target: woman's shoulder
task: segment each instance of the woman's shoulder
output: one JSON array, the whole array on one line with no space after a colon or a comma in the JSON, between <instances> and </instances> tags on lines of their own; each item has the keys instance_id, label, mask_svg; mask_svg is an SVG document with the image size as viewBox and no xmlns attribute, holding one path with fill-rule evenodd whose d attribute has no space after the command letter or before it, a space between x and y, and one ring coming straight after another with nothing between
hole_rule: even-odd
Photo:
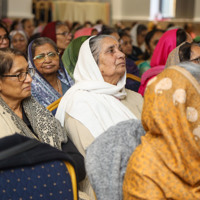
<instances>
[{"instance_id":1,"label":"woman's shoulder","mask_svg":"<svg viewBox=\"0 0 200 200\"><path fill-rule=\"evenodd\" d=\"M142 95L137 92L127 89L125 89L125 90L127 94L127 98L131 98L134 97L140 99L142 101L143 101L143 97L141 96Z\"/></svg>"},{"instance_id":2,"label":"woman's shoulder","mask_svg":"<svg viewBox=\"0 0 200 200\"><path fill-rule=\"evenodd\" d=\"M139 119L141 119L141 115L143 104L143 97L138 93L128 89L125 89L125 90L127 94L126 98L125 99L121 101L126 107L128 107L131 112Z\"/></svg>"}]
</instances>

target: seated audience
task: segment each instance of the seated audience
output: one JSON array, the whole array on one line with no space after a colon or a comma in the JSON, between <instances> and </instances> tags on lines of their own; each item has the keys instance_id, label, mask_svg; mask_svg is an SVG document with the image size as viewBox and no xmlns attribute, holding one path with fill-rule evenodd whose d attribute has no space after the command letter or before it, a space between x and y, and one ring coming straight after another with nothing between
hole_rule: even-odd
<instances>
[{"instance_id":1,"label":"seated audience","mask_svg":"<svg viewBox=\"0 0 200 200\"><path fill-rule=\"evenodd\" d=\"M200 122L199 114L200 116L200 66L193 63L179 64L179 66L171 66L166 69L156 77L149 81L144 97L144 104L142 118L142 123L146 132L145 136L142 136L141 143L135 150L129 159L123 183L123 198L127 200L135 200L144 199L148 200L159 199L174 199L195 200L200 199L200 191L199 193L200 181L200 130L199 126Z\"/></svg>"},{"instance_id":2,"label":"seated audience","mask_svg":"<svg viewBox=\"0 0 200 200\"><path fill-rule=\"evenodd\" d=\"M56 44L58 48L59 53L62 55L62 54L71 41L72 37L72 36L67 25L66 24L59 21L55 21L57 22L51 22L46 25L42 33L41 34L42 37L47 37L53 40Z\"/></svg>"},{"instance_id":3,"label":"seated audience","mask_svg":"<svg viewBox=\"0 0 200 200\"><path fill-rule=\"evenodd\" d=\"M1 24L0 25L0 48L6 48L10 46L10 43L9 34L6 28L6 27Z\"/></svg>"},{"instance_id":4,"label":"seated audience","mask_svg":"<svg viewBox=\"0 0 200 200\"><path fill-rule=\"evenodd\" d=\"M140 119L143 100L139 94L124 88L126 81L126 71L125 56L119 49L119 44L115 37L107 35L98 35L100 36L91 37L84 42L81 47L79 53L78 61L77 61L74 73L75 85L68 90L62 98L55 117L61 122L62 126L66 127L70 136L81 153L85 156L85 150L93 141L97 137L111 126L117 124L118 122L130 119Z\"/></svg>"},{"instance_id":5,"label":"seated audience","mask_svg":"<svg viewBox=\"0 0 200 200\"><path fill-rule=\"evenodd\" d=\"M65 68L72 79L74 79L73 75L74 73L75 66L77 61L80 48L83 42L89 38L91 36L81 36L77 38L72 40L72 41L65 50L62 56L62 61Z\"/></svg>"},{"instance_id":6,"label":"seated audience","mask_svg":"<svg viewBox=\"0 0 200 200\"><path fill-rule=\"evenodd\" d=\"M145 72L142 76L141 83L140 87L138 91L141 95L144 95L144 90L145 92L146 85L150 79L159 74L165 67L165 66L169 53L183 42L186 41L192 42L192 38L182 29L174 29L167 31L163 34L155 48L150 64L151 68Z\"/></svg>"},{"instance_id":7,"label":"seated audience","mask_svg":"<svg viewBox=\"0 0 200 200\"><path fill-rule=\"evenodd\" d=\"M150 62L154 51L157 44L162 35L163 35L164 31L159 29L155 29L147 33L147 34L145 38L146 50L144 54L144 58L143 56L144 61L143 61L139 63L138 62L138 66L140 77L141 77L144 72L151 68L150 66Z\"/></svg>"},{"instance_id":8,"label":"seated audience","mask_svg":"<svg viewBox=\"0 0 200 200\"><path fill-rule=\"evenodd\" d=\"M79 181L83 180L85 175L84 168L84 162L83 158L69 138L68 139L67 133L62 127L57 119L45 108L38 103L31 95L31 84L32 78L31 78L34 74L34 70L28 68L28 64L22 52L12 49L7 48L0 50L0 106L0 131L0 138L18 133L24 136L38 140L43 143L46 143L60 150L64 149L72 158L75 163L79 178Z\"/></svg>"},{"instance_id":9,"label":"seated audience","mask_svg":"<svg viewBox=\"0 0 200 200\"><path fill-rule=\"evenodd\" d=\"M126 69L127 73L132 74L138 77L139 77L139 71L137 66L132 59L128 58L129 54L130 56L132 52L132 47L131 38L128 34L124 33L121 33L120 35L120 39L119 44L120 42L120 47L121 51L125 54L126 58ZM125 86L126 88L137 92L139 88L140 84L141 83L136 80L134 80L127 78L126 84Z\"/></svg>"},{"instance_id":10,"label":"seated audience","mask_svg":"<svg viewBox=\"0 0 200 200\"><path fill-rule=\"evenodd\" d=\"M41 104L46 107L58 99L63 96L63 94L72 86L72 81L70 77L63 66L60 57L59 59L59 54L58 49L55 43L49 38L45 37L42 37L35 40L29 44L28 51L29 68L34 68L36 73L33 78L31 91L34 98Z\"/></svg>"},{"instance_id":11,"label":"seated audience","mask_svg":"<svg viewBox=\"0 0 200 200\"><path fill-rule=\"evenodd\" d=\"M136 61L136 60L144 58L143 57L143 55L145 51L145 39L147 32L147 27L143 24L138 24L134 25L130 32L131 37L132 41L133 49L132 55L132 59Z\"/></svg>"},{"instance_id":12,"label":"seated audience","mask_svg":"<svg viewBox=\"0 0 200 200\"><path fill-rule=\"evenodd\" d=\"M15 30L13 31L11 31L10 34L11 43L11 47L18 50L22 52L26 55L27 55L27 49L28 41L25 33L24 32L19 30L20 31Z\"/></svg>"}]
</instances>

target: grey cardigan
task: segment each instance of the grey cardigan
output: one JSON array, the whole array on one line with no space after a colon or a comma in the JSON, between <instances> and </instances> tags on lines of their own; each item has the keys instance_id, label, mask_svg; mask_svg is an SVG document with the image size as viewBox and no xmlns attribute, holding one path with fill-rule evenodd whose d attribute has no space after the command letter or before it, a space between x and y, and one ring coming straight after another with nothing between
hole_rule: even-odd
<instances>
[{"instance_id":1,"label":"grey cardigan","mask_svg":"<svg viewBox=\"0 0 200 200\"><path fill-rule=\"evenodd\" d=\"M86 150L86 170L90 180L92 186L96 194L98 200L122 200L122 190L123 180L126 169L127 163L130 157L134 150L141 142L141 136L145 134L145 132L143 128L140 120L129 120L118 123L116 126L113 126L106 131L97 138L95 140Z\"/></svg>"}]
</instances>

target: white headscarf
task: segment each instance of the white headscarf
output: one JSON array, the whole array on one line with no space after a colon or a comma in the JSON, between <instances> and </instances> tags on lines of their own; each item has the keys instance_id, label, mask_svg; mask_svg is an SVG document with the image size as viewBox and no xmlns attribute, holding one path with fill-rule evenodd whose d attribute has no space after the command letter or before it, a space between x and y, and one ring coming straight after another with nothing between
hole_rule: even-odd
<instances>
[{"instance_id":1,"label":"white headscarf","mask_svg":"<svg viewBox=\"0 0 200 200\"><path fill-rule=\"evenodd\" d=\"M20 30L14 30L12 31L11 31L9 35L11 40L11 48L13 48L12 41L13 37L17 34L18 34L18 33L22 35L26 41L27 45L28 44L28 40L26 35L24 31Z\"/></svg>"},{"instance_id":2,"label":"white headscarf","mask_svg":"<svg viewBox=\"0 0 200 200\"><path fill-rule=\"evenodd\" d=\"M64 125L65 112L82 123L86 127L87 127L94 137L97 137L111 126L117 124L118 122L130 119L137 119L131 111L120 102L120 100L126 98L126 93L124 88L126 81L126 74L120 79L117 85L113 85L105 82L102 76L98 66L95 61L91 52L89 43L90 38L85 41L80 48L78 60L75 69L74 73L75 85L70 88L65 94L62 99L57 110L56 117L61 123L63 127Z\"/></svg>"},{"instance_id":3,"label":"white headscarf","mask_svg":"<svg viewBox=\"0 0 200 200\"><path fill-rule=\"evenodd\" d=\"M134 25L135 26L131 29L130 33L132 41L132 45L138 47L143 51L141 52L145 52L146 47L145 46L145 42L140 46L138 46L137 37L137 31L139 24L138 24Z\"/></svg>"}]
</instances>

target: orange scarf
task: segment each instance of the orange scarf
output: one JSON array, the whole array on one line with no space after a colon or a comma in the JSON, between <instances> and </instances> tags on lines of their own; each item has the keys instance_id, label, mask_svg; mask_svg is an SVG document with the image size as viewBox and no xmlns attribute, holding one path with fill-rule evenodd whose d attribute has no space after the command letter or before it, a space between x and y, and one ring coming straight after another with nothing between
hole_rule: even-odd
<instances>
[{"instance_id":1,"label":"orange scarf","mask_svg":"<svg viewBox=\"0 0 200 200\"><path fill-rule=\"evenodd\" d=\"M142 122L147 134L142 137L142 144L136 148L129 161L123 185L123 191L124 199L129 200L137 199L162 200L166 199L191 200L200 199L200 86L196 80L189 72L182 68L177 66L172 66L165 70L161 74L149 81L146 91L142 116Z\"/></svg>"}]
</instances>

